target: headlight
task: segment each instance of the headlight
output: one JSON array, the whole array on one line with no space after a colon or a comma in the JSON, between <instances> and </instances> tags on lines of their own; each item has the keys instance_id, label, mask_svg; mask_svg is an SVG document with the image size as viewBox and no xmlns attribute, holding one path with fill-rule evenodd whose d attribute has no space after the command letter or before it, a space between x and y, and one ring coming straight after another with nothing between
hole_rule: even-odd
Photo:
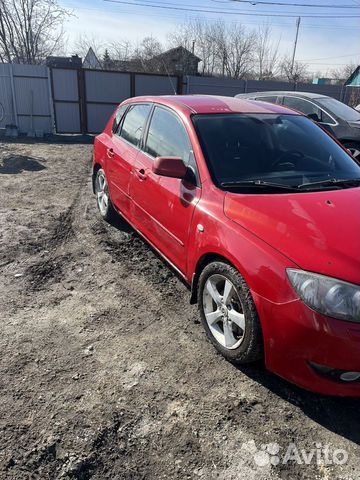
<instances>
[{"instance_id":1,"label":"headlight","mask_svg":"<svg viewBox=\"0 0 360 480\"><path fill-rule=\"evenodd\" d=\"M290 281L295 290L304 303L314 310L325 315L335 318L360 323L360 287L356 285L322 275L294 269L287 269L287 273Z\"/></svg>"}]
</instances>

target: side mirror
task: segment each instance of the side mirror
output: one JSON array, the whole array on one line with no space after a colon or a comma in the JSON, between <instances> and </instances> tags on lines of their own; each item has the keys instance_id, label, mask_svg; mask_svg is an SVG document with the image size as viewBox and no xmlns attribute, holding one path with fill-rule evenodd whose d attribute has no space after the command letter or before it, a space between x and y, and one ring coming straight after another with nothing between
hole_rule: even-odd
<instances>
[{"instance_id":1,"label":"side mirror","mask_svg":"<svg viewBox=\"0 0 360 480\"><path fill-rule=\"evenodd\" d=\"M187 172L187 168L183 161L180 157L157 157L154 161L152 168L152 170L155 174L163 176L168 177L183 179Z\"/></svg>"},{"instance_id":2,"label":"side mirror","mask_svg":"<svg viewBox=\"0 0 360 480\"><path fill-rule=\"evenodd\" d=\"M319 117L317 113L311 113L307 115L307 117L316 122L321 122L321 118Z\"/></svg>"}]
</instances>

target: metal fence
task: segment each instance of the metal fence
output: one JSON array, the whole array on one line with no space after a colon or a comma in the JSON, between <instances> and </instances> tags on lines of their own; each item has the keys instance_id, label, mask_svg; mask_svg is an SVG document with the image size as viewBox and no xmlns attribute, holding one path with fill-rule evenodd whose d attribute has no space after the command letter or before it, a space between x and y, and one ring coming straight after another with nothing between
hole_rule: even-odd
<instances>
[{"instance_id":1,"label":"metal fence","mask_svg":"<svg viewBox=\"0 0 360 480\"><path fill-rule=\"evenodd\" d=\"M241 93L275 90L309 91L330 96L348 103L351 95L351 89L336 85L293 84L286 82L243 80L194 76L179 77L166 75L99 70L63 68L48 68L43 66L8 64L0 64L0 128L15 124L19 132L36 136L54 132L59 133L97 133L103 130L109 117L119 103L127 98L142 95L191 94L209 94L231 96Z\"/></svg>"},{"instance_id":2,"label":"metal fence","mask_svg":"<svg viewBox=\"0 0 360 480\"><path fill-rule=\"evenodd\" d=\"M20 133L29 133L40 136L47 133L51 133L53 129L52 106L50 91L48 69L44 66L8 64L0 64L0 128L4 128L8 125L15 125Z\"/></svg>"},{"instance_id":3,"label":"metal fence","mask_svg":"<svg viewBox=\"0 0 360 480\"><path fill-rule=\"evenodd\" d=\"M250 93L260 91L298 91L313 92L322 95L327 95L342 101L346 101L348 97L349 91L340 85L326 85L306 84L302 83L296 84L288 82L276 81L239 80L222 78L191 76L186 76L184 84L184 93L190 94L194 94L198 93L207 94L231 96L242 93Z\"/></svg>"}]
</instances>

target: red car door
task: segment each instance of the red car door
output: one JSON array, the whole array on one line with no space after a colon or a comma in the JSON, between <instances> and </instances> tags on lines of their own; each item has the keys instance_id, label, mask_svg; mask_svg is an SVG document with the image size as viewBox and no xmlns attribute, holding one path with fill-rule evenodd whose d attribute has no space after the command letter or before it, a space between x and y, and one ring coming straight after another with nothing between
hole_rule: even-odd
<instances>
[{"instance_id":1,"label":"red car door","mask_svg":"<svg viewBox=\"0 0 360 480\"><path fill-rule=\"evenodd\" d=\"M111 145L107 150L107 170L110 192L113 203L122 213L128 216L130 212L130 203L129 186L135 160L139 152L139 148L143 129L145 125L150 108L150 104L134 104L129 107L124 117L112 137Z\"/></svg>"},{"instance_id":2,"label":"red car door","mask_svg":"<svg viewBox=\"0 0 360 480\"><path fill-rule=\"evenodd\" d=\"M130 193L132 200L132 218L134 223L163 254L180 270L184 273L186 272L187 255L186 250L191 222L195 206L200 199L201 190L198 184L196 166L189 137L183 124L176 114L168 109L156 106L153 111L143 148L139 153L136 159L130 187ZM159 176L152 172L153 160L159 156L174 156L181 157L191 170L190 178L186 180Z\"/></svg>"}]
</instances>

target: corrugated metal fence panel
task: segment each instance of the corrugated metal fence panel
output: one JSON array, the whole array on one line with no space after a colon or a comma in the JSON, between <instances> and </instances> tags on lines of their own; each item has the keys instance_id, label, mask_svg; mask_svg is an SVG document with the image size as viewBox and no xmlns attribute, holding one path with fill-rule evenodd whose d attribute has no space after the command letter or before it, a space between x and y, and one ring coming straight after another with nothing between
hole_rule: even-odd
<instances>
[{"instance_id":1,"label":"corrugated metal fence panel","mask_svg":"<svg viewBox=\"0 0 360 480\"><path fill-rule=\"evenodd\" d=\"M87 103L87 133L99 133L103 131L110 117L116 108L117 104L112 105L106 104L95 104Z\"/></svg>"},{"instance_id":2,"label":"corrugated metal fence panel","mask_svg":"<svg viewBox=\"0 0 360 480\"><path fill-rule=\"evenodd\" d=\"M85 70L85 89L87 120L87 129L89 133L97 133L102 131L105 127L111 115L114 111L117 105L127 98L131 97L131 77L129 73Z\"/></svg>"},{"instance_id":3,"label":"corrugated metal fence panel","mask_svg":"<svg viewBox=\"0 0 360 480\"><path fill-rule=\"evenodd\" d=\"M70 103L56 102L54 105L55 110L56 126L56 133L68 133L70 134L81 133L80 122L80 111L78 103Z\"/></svg>"},{"instance_id":4,"label":"corrugated metal fence panel","mask_svg":"<svg viewBox=\"0 0 360 480\"><path fill-rule=\"evenodd\" d=\"M144 75L141 74L135 74L135 96L148 95L172 95L178 91L177 87L178 83L178 78L175 76Z\"/></svg>"},{"instance_id":5,"label":"corrugated metal fence panel","mask_svg":"<svg viewBox=\"0 0 360 480\"><path fill-rule=\"evenodd\" d=\"M130 74L117 72L107 72L92 70L86 70L85 73L86 97L86 102L97 102L118 104L130 96Z\"/></svg>"},{"instance_id":6,"label":"corrugated metal fence panel","mask_svg":"<svg viewBox=\"0 0 360 480\"><path fill-rule=\"evenodd\" d=\"M78 77L77 70L73 69L64 69L52 68L53 96L53 101L73 101L75 102L79 100L78 83Z\"/></svg>"},{"instance_id":7,"label":"corrugated metal fence panel","mask_svg":"<svg viewBox=\"0 0 360 480\"><path fill-rule=\"evenodd\" d=\"M55 115L55 125L57 133L81 133L79 94L78 70L74 69L51 68L53 102Z\"/></svg>"},{"instance_id":8,"label":"corrugated metal fence panel","mask_svg":"<svg viewBox=\"0 0 360 480\"><path fill-rule=\"evenodd\" d=\"M42 65L37 65L17 64L12 64L13 72L14 76L41 77L47 78L48 76L48 70L46 66Z\"/></svg>"},{"instance_id":9,"label":"corrugated metal fence panel","mask_svg":"<svg viewBox=\"0 0 360 480\"><path fill-rule=\"evenodd\" d=\"M240 93L244 93L245 89L245 81L241 80L230 79L224 78L204 77L192 76L186 76L186 93L191 94L204 94L215 95L234 96Z\"/></svg>"},{"instance_id":10,"label":"corrugated metal fence panel","mask_svg":"<svg viewBox=\"0 0 360 480\"><path fill-rule=\"evenodd\" d=\"M306 84L300 83L302 84L297 84L296 89L298 91L310 92L319 94L320 95L326 95L332 97L336 99L341 100L341 95L342 89L341 85L324 85L310 84Z\"/></svg>"},{"instance_id":11,"label":"corrugated metal fence panel","mask_svg":"<svg viewBox=\"0 0 360 480\"><path fill-rule=\"evenodd\" d=\"M247 93L269 91L294 91L294 83L275 81L266 81L248 80L246 83L245 92Z\"/></svg>"},{"instance_id":12,"label":"corrugated metal fence panel","mask_svg":"<svg viewBox=\"0 0 360 480\"><path fill-rule=\"evenodd\" d=\"M11 86L10 67L8 64L0 64L0 128L5 128L6 125L16 123L16 119L14 118L13 105L13 98Z\"/></svg>"},{"instance_id":13,"label":"corrugated metal fence panel","mask_svg":"<svg viewBox=\"0 0 360 480\"><path fill-rule=\"evenodd\" d=\"M210 94L217 95L234 96L239 93L246 93L272 91L299 91L312 92L330 96L340 100L341 96L342 87L337 85L326 85L304 84L298 84L295 88L295 84L289 82L273 81L264 81L250 80L246 81L223 78L188 76L186 78L186 93L193 94Z\"/></svg>"}]
</instances>

